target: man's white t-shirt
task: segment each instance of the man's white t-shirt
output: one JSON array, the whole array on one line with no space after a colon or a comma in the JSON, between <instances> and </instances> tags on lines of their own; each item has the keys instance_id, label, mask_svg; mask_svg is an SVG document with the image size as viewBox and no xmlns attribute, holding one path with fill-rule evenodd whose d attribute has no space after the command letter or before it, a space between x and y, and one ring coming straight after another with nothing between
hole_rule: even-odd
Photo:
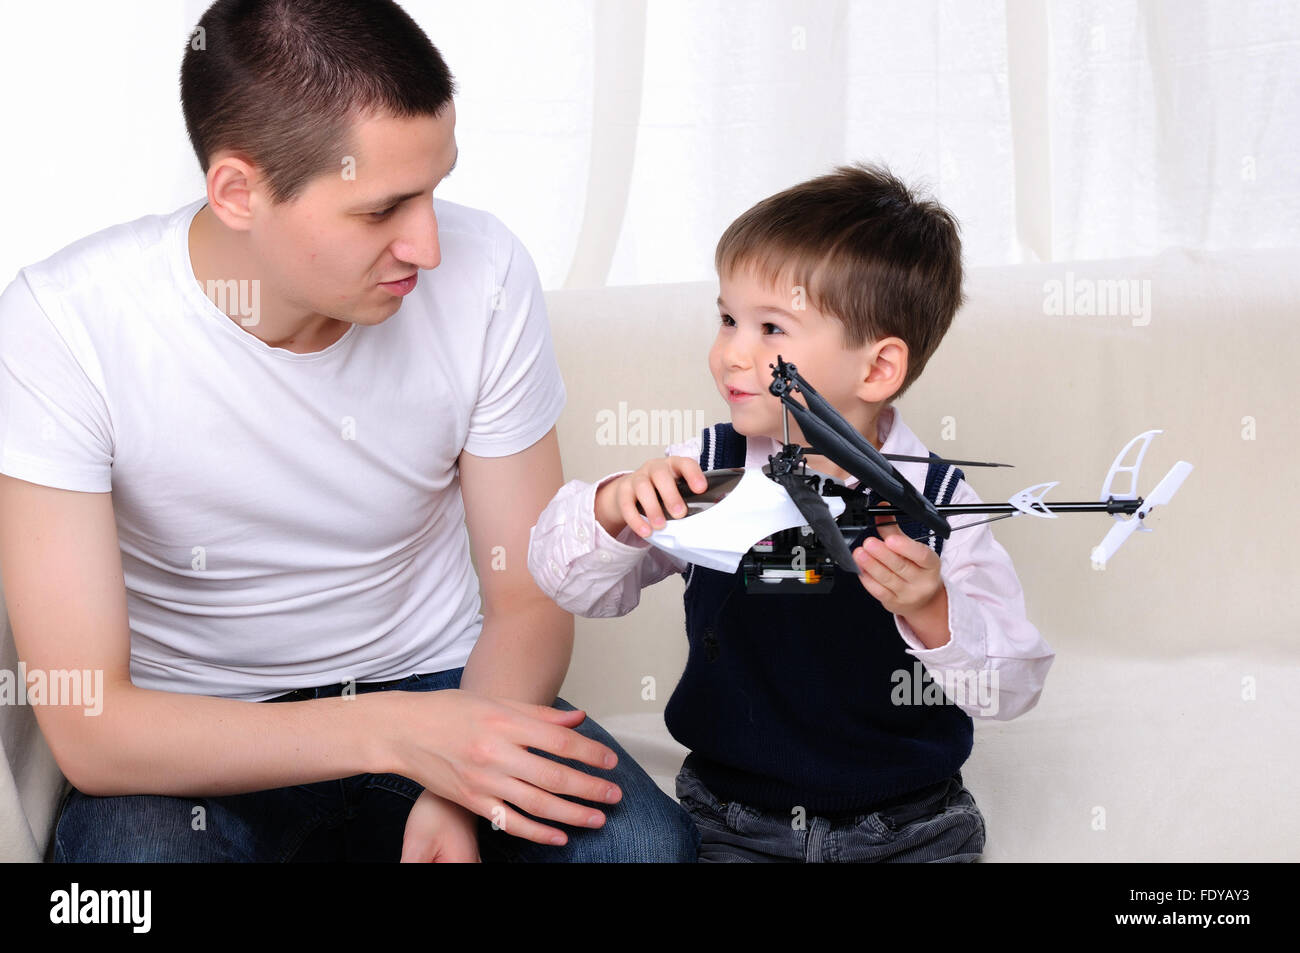
<instances>
[{"instance_id":1,"label":"man's white t-shirt","mask_svg":"<svg viewBox=\"0 0 1300 953\"><path fill-rule=\"evenodd\" d=\"M204 199L169 214L149 216L100 231L19 272L0 298L0 472L34 483L85 492L112 492L127 592L133 683L138 687L257 701L298 688L353 680L380 681L463 666L481 629L480 592L471 559L458 476L457 455L504 456L527 449L555 425L565 401L536 267L517 237L489 213L435 199L442 257L390 318L375 326L355 325L324 351L302 354L270 347L218 309L197 284L188 252L188 228ZM77 580L67 580L67 599L77 599Z\"/></svg>"}]
</instances>

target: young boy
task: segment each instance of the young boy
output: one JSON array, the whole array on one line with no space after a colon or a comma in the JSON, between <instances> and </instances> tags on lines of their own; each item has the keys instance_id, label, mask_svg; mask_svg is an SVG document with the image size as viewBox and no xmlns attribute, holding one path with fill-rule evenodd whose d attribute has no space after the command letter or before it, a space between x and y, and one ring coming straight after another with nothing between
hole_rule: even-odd
<instances>
[{"instance_id":1,"label":"young boy","mask_svg":"<svg viewBox=\"0 0 1300 953\"><path fill-rule=\"evenodd\" d=\"M701 861L974 861L983 849L986 825L959 773L973 746L972 716L1011 719L1035 705L1055 654L1025 617L1022 591L1008 555L985 526L957 529L983 517L955 517L951 538L925 537L909 522L878 526L879 537L863 533L851 544L859 575L838 570L830 593L746 593L743 577L684 562L643 539L686 510L674 483L680 475L695 492L704 489L703 470L763 466L783 443L783 404L767 390L778 353L881 451L935 459L891 405L918 378L961 304L962 269L956 223L942 205L919 199L884 169L857 164L806 182L760 202L729 226L717 246L720 324L708 364L732 417L633 471L621 471L592 484L571 480L551 501L530 534L529 567L542 590L569 612L590 617L623 615L638 604L640 590L677 571L684 575L689 654L684 673L664 711L667 728L690 752L677 779L676 794L701 831ZM979 502L960 470L941 463L899 462L896 469L935 503ZM807 455L808 467L851 487L858 481L823 456ZM790 441L809 445L791 417Z\"/></svg>"}]
</instances>

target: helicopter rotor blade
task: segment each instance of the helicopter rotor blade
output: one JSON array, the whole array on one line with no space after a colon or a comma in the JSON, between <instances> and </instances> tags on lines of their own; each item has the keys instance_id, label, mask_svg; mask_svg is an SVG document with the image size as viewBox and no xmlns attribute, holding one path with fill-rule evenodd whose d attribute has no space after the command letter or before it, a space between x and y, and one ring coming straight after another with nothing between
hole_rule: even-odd
<instances>
[{"instance_id":1,"label":"helicopter rotor blade","mask_svg":"<svg viewBox=\"0 0 1300 953\"><path fill-rule=\"evenodd\" d=\"M791 500L840 568L856 575L860 573L842 533L824 500L801 477L793 473L784 473L769 477L785 489Z\"/></svg>"}]
</instances>

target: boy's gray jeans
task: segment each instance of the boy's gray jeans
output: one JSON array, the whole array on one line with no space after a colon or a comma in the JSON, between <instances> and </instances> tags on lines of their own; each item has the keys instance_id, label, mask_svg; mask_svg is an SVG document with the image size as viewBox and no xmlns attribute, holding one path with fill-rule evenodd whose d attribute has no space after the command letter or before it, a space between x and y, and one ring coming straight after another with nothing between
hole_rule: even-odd
<instances>
[{"instance_id":1,"label":"boy's gray jeans","mask_svg":"<svg viewBox=\"0 0 1300 953\"><path fill-rule=\"evenodd\" d=\"M689 768L683 767L676 780L676 796L692 817L700 833L699 862L972 862L978 860L985 843L985 821L958 772L945 782L924 789L913 798L899 800L871 813L838 817L804 816L766 811L735 802L720 802Z\"/></svg>"}]
</instances>

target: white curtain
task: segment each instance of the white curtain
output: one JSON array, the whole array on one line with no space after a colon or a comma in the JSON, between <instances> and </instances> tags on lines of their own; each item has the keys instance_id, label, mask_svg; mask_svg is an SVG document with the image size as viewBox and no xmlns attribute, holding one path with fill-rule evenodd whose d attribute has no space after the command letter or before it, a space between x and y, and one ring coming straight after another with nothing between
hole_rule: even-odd
<instances>
[{"instance_id":1,"label":"white curtain","mask_svg":"<svg viewBox=\"0 0 1300 953\"><path fill-rule=\"evenodd\" d=\"M523 238L548 288L709 280L716 239L734 216L767 195L853 159L881 161L949 206L961 221L968 265L1106 258L1155 253L1167 247L1210 248L1300 245L1300 2L1224 0L899 0L407 0L403 5L439 47L460 84L457 137L463 156L440 196L493 211ZM198 197L203 187L180 117L176 80L185 38L207 4L198 0L137 0L124 3L72 2L0 7L0 69L5 135L0 174L9 186L0 255L3 276L94 229Z\"/></svg>"},{"instance_id":2,"label":"white curtain","mask_svg":"<svg viewBox=\"0 0 1300 953\"><path fill-rule=\"evenodd\" d=\"M1043 0L821 0L649 0L645 2L538 4L530 22L488 35L444 3L414 3L410 6L464 82L462 121L492 128L488 135L465 133L467 175L448 183L448 196L499 210L532 248L548 286L654 283L710 279L715 241L734 216L765 196L852 159L883 161L910 182L925 186L959 216L969 265L1105 258L1155 253L1168 247L1300 246L1300 3L1225 0L1050 2ZM548 125L527 136L500 121L523 112ZM504 188L520 205L492 201ZM514 4L499 2L501 21Z\"/></svg>"}]
</instances>

